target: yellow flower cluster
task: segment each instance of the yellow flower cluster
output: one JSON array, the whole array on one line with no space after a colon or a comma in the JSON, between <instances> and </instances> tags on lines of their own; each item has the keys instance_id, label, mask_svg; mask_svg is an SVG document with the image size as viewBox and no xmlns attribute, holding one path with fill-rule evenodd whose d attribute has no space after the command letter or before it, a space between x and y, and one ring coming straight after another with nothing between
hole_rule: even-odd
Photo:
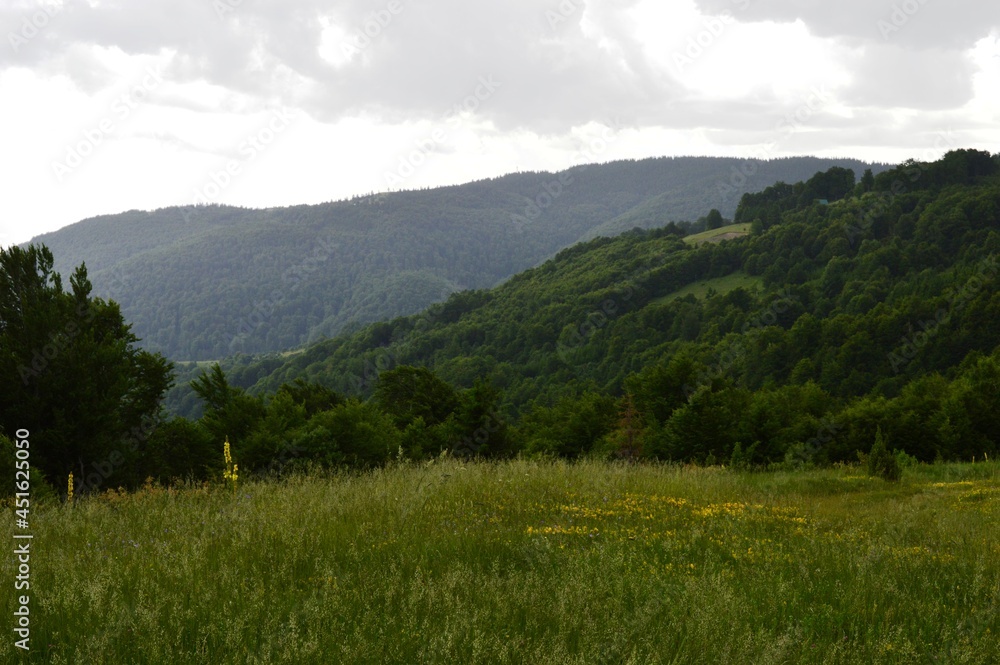
<instances>
[{"instance_id":1,"label":"yellow flower cluster","mask_svg":"<svg viewBox=\"0 0 1000 665\"><path fill-rule=\"evenodd\" d=\"M953 510L964 511L972 510L987 514L991 514L997 511L997 504L996 499L1000 497L1000 488L990 481L956 481L952 482L938 482L929 484L928 487L940 490L953 490L952 494L954 501L951 506Z\"/></svg>"},{"instance_id":2,"label":"yellow flower cluster","mask_svg":"<svg viewBox=\"0 0 1000 665\"><path fill-rule=\"evenodd\" d=\"M72 503L74 494L73 474L74 473L70 472L68 478L68 484L67 503Z\"/></svg>"},{"instance_id":3,"label":"yellow flower cluster","mask_svg":"<svg viewBox=\"0 0 1000 665\"><path fill-rule=\"evenodd\" d=\"M536 527L528 526L526 532L531 535L539 534L544 535L569 534L594 536L599 535L599 530L595 528L589 528L585 526L563 526L557 525L553 526Z\"/></svg>"},{"instance_id":4,"label":"yellow flower cluster","mask_svg":"<svg viewBox=\"0 0 1000 665\"><path fill-rule=\"evenodd\" d=\"M230 445L227 436L224 443L224 459L226 467L224 471L224 479L232 484L233 490L235 491L238 478L238 465L234 464L231 456Z\"/></svg>"},{"instance_id":5,"label":"yellow flower cluster","mask_svg":"<svg viewBox=\"0 0 1000 665\"><path fill-rule=\"evenodd\" d=\"M612 517L618 514L618 511L600 508L594 508L569 504L565 504L558 507L563 512L568 513L580 518L589 518Z\"/></svg>"},{"instance_id":6,"label":"yellow flower cluster","mask_svg":"<svg viewBox=\"0 0 1000 665\"><path fill-rule=\"evenodd\" d=\"M730 502L724 503L713 503L701 508L696 508L691 511L693 515L700 518L712 518L721 516L736 517L742 516L748 508L747 504ZM755 505L751 508L758 509L763 509L762 505Z\"/></svg>"},{"instance_id":7,"label":"yellow flower cluster","mask_svg":"<svg viewBox=\"0 0 1000 665\"><path fill-rule=\"evenodd\" d=\"M589 501L569 496L546 506L535 504L537 510L548 514L549 524L526 525L525 532L530 538L553 539L561 550L598 536L605 544L632 543L644 557L644 565L657 574L697 574L713 569L716 573L732 576L747 566L788 565L794 562L796 555L795 542L812 536L816 527L811 520L790 506L738 501L702 502L674 496L627 492L617 496L593 497Z\"/></svg>"}]
</instances>

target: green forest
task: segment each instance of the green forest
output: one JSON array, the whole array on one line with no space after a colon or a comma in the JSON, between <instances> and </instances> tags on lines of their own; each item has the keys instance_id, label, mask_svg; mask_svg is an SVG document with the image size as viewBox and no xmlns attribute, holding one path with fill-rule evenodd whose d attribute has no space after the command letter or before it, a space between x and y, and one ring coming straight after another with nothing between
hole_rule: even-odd
<instances>
[{"instance_id":1,"label":"green forest","mask_svg":"<svg viewBox=\"0 0 1000 665\"><path fill-rule=\"evenodd\" d=\"M734 213L735 223L694 237L676 223L582 242L490 289L464 290L419 314L378 322L291 354L237 355L219 364L178 364L168 403L177 416L145 409L154 423L132 448L132 462L96 484L211 477L221 472L220 443L228 440L243 473L268 475L303 468L372 468L394 459L421 460L440 456L647 459L749 468L799 468L859 460L878 442L901 462L995 458L1000 424L1000 354L995 323L1000 317L996 284L1000 246L1000 157L961 149L933 163L908 162L878 174L833 167L795 185L780 183L742 197ZM71 458L47 460L46 474L57 478L95 456L85 450ZM77 272L70 298L87 299L86 273ZM149 356L143 367L162 367L162 356ZM51 372L27 379L43 384Z\"/></svg>"},{"instance_id":2,"label":"green forest","mask_svg":"<svg viewBox=\"0 0 1000 665\"><path fill-rule=\"evenodd\" d=\"M759 191L779 180L796 182L831 167L883 170L887 166L848 160L789 158L770 161L682 157L624 161L575 167L560 173L520 173L451 187L377 194L324 204L253 210L216 205L131 212L91 219L32 240L53 250L56 270L66 274L85 262L97 296L117 301L144 348L178 361L222 359L235 353L277 352L297 347L381 320L416 313L458 291L488 288L547 259L561 249L598 235L614 235L635 227L648 228L685 220L695 223L714 207L731 220L743 191Z\"/></svg>"}]
</instances>

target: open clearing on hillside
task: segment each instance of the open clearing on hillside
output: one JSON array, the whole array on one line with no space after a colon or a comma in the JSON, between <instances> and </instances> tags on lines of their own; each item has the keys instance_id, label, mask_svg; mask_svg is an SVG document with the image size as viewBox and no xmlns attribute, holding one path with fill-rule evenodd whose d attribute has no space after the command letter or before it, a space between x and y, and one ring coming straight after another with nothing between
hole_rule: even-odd
<instances>
[{"instance_id":1,"label":"open clearing on hillside","mask_svg":"<svg viewBox=\"0 0 1000 665\"><path fill-rule=\"evenodd\" d=\"M168 490L150 486L134 494L109 493L67 505L44 505L32 511L31 654L17 659L10 636L0 646L2 662L83 663L990 663L1000 662L1000 548L996 526L1000 511L1000 464L912 466L897 485L865 477L855 467L790 473L742 473L716 468L527 462L472 463L444 460L357 474L246 483L233 490L221 486ZM15 576L14 556L1 563L8 583ZM10 622L15 594L7 593L4 610ZM14 520L6 520L3 535L10 544Z\"/></svg>"},{"instance_id":2,"label":"open clearing on hillside","mask_svg":"<svg viewBox=\"0 0 1000 665\"><path fill-rule=\"evenodd\" d=\"M732 224L685 237L684 241L690 244L701 244L705 242L718 242L722 240L731 239L745 236L749 234L751 225L747 223L741 224Z\"/></svg>"},{"instance_id":3,"label":"open clearing on hillside","mask_svg":"<svg viewBox=\"0 0 1000 665\"><path fill-rule=\"evenodd\" d=\"M726 276L692 283L678 290L654 300L653 304L664 304L691 294L700 300L707 296L710 289L715 291L719 295L724 295L740 287L751 290L756 286L763 286L763 281L762 277L752 276L740 271Z\"/></svg>"}]
</instances>

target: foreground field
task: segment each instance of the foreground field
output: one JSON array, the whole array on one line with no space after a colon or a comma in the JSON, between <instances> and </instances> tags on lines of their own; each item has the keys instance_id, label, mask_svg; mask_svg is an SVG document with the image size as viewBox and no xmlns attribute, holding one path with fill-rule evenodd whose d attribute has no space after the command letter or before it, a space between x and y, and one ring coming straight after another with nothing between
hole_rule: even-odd
<instances>
[{"instance_id":1,"label":"foreground field","mask_svg":"<svg viewBox=\"0 0 1000 665\"><path fill-rule=\"evenodd\" d=\"M1 662L79 663L1000 663L1000 529L1000 464L911 467L898 485L863 477L857 469L771 474L742 474L719 469L542 463L464 464L446 461L357 475L242 484L235 493L222 487L170 491L157 488L42 508L33 513L31 653L19 657L9 630L0 650ZM4 585L14 580L13 558L2 559ZM13 593L4 593L4 614L12 627ZM10 544L13 520L5 520L3 537Z\"/></svg>"}]
</instances>

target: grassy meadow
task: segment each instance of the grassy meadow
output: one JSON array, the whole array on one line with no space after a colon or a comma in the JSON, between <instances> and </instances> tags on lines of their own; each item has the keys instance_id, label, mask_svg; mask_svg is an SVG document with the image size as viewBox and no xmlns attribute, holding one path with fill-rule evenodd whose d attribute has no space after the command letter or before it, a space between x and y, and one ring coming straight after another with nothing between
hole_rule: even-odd
<instances>
[{"instance_id":1,"label":"grassy meadow","mask_svg":"<svg viewBox=\"0 0 1000 665\"><path fill-rule=\"evenodd\" d=\"M14 592L4 594L7 637L0 646L0 662L55 663L1000 663L1000 464L911 466L898 484L869 478L856 468L750 474L717 468L542 462L470 463L442 460L357 474L294 477L290 479L175 489L153 488L37 507L32 511L31 650L26 656L13 647ZM5 584L11 584L16 564L9 554L2 563ZM3 536L11 544L12 520L7 519Z\"/></svg>"},{"instance_id":2,"label":"grassy meadow","mask_svg":"<svg viewBox=\"0 0 1000 665\"><path fill-rule=\"evenodd\" d=\"M731 237L728 234L737 234L744 235L750 233L751 224L747 223L741 223L739 224L732 224L709 230L699 233L685 236L684 241L689 244L699 245L705 242L715 242L719 240L721 236Z\"/></svg>"},{"instance_id":3,"label":"grassy meadow","mask_svg":"<svg viewBox=\"0 0 1000 665\"><path fill-rule=\"evenodd\" d=\"M725 295L738 288L744 288L751 291L754 287L763 286L763 279L756 276L751 276L741 271L737 271L723 277L708 279L690 284L672 293L654 300L655 304L664 304L693 294L696 298L703 299L707 296L710 290L714 290L718 295Z\"/></svg>"}]
</instances>

